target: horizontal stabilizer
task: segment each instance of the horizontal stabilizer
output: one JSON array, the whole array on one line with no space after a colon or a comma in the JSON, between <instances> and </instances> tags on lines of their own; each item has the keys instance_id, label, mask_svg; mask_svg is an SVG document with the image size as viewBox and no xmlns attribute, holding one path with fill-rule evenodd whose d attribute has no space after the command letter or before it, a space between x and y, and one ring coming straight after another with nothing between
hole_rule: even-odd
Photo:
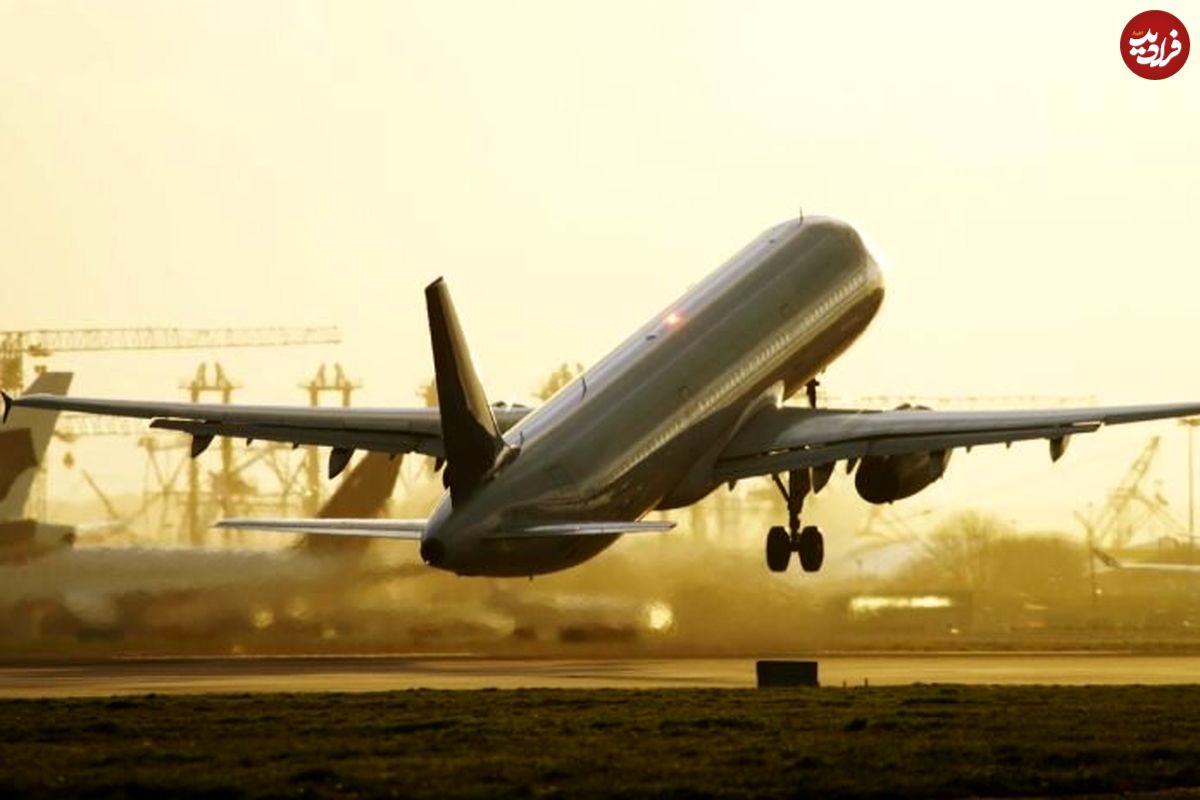
<instances>
[{"instance_id":1,"label":"horizontal stabilizer","mask_svg":"<svg viewBox=\"0 0 1200 800\"><path fill-rule=\"evenodd\" d=\"M372 519L240 518L230 518L218 522L216 527L249 530L260 530L307 534L369 537L389 539L419 541L426 526L426 520Z\"/></svg>"},{"instance_id":2,"label":"horizontal stabilizer","mask_svg":"<svg viewBox=\"0 0 1200 800\"><path fill-rule=\"evenodd\" d=\"M610 521L608 522L590 522L558 523L534 525L523 529L505 530L490 534L486 538L495 540L568 537L581 536L605 536L625 534L666 532L675 527L675 523L663 521Z\"/></svg>"},{"instance_id":3,"label":"horizontal stabilizer","mask_svg":"<svg viewBox=\"0 0 1200 800\"><path fill-rule=\"evenodd\" d=\"M419 541L426 527L426 520L368 519L241 518L229 518L217 523L216 527L307 534L353 536ZM488 534L485 538L493 540L528 539L587 536L610 536L624 534L666 532L675 527L675 523L662 521L611 521L538 524L523 528L515 528Z\"/></svg>"}]
</instances>

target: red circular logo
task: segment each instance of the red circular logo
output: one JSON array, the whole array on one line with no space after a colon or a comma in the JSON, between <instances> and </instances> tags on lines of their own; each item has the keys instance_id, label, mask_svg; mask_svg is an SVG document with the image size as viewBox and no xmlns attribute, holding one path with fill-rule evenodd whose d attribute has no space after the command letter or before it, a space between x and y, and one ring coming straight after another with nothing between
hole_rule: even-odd
<instances>
[{"instance_id":1,"label":"red circular logo","mask_svg":"<svg viewBox=\"0 0 1200 800\"><path fill-rule=\"evenodd\" d=\"M1127 23L1122 32L1120 45L1122 57L1127 67L1138 76L1151 80L1165 79L1177 73L1187 60L1190 50L1190 40L1186 28L1178 18L1167 12L1159 10L1149 10L1138 14Z\"/></svg>"}]
</instances>

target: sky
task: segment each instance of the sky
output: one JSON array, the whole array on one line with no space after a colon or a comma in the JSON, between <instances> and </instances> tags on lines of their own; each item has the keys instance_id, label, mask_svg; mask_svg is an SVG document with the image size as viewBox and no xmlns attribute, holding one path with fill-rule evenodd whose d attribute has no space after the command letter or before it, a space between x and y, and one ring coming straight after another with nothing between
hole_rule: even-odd
<instances>
[{"instance_id":1,"label":"sky","mask_svg":"<svg viewBox=\"0 0 1200 800\"><path fill-rule=\"evenodd\" d=\"M1055 3L562 2L0 2L0 329L130 326L338 325L341 346L272 352L59 354L50 364L76 370L79 395L176 398L199 360L220 359L244 385L236 397L244 402L304 402L297 385L322 361L340 360L363 384L361 404L408 405L432 371L421 289L445 275L491 399L525 400L557 363L594 361L767 226L800 213L830 213L856 224L883 256L889 296L874 326L822 379L833 395L1086 396L1104 402L1200 399L1194 353L1200 171L1200 55L1168 81L1144 81L1126 70L1118 51L1122 28L1144 6L1122 2ZM1186 501L1185 440L1179 427L1165 423L1083 437L1053 471L1041 444L959 456L943 484L909 503L976 506L1041 524L1072 525L1071 511L1099 501L1151 435L1163 435L1161 487L1178 509ZM1167 7L1200 35L1200 6Z\"/></svg>"}]
</instances>

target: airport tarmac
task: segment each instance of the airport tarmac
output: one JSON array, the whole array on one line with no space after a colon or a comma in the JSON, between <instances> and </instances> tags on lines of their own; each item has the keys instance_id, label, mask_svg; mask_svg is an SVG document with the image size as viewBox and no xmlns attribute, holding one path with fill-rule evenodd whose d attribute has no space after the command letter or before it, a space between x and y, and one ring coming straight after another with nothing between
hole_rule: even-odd
<instances>
[{"instance_id":1,"label":"airport tarmac","mask_svg":"<svg viewBox=\"0 0 1200 800\"><path fill-rule=\"evenodd\" d=\"M750 687L755 684L755 660L750 658L693 659L502 659L466 656L367 656L359 657L270 657L112 660L88 662L0 663L0 697L53 697L156 693L382 691L427 688L432 689ZM893 685L920 683L1006 684L1186 684L1200 680L1200 656L1157 656L1118 654L964 654L830 655L818 657L822 686Z\"/></svg>"}]
</instances>

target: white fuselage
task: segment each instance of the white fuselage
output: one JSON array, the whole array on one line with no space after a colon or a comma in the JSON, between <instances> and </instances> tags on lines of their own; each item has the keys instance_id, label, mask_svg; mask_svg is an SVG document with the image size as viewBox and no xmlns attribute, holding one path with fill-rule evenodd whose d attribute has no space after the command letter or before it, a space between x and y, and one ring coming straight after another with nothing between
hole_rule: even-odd
<instances>
[{"instance_id":1,"label":"white fuselage","mask_svg":"<svg viewBox=\"0 0 1200 800\"><path fill-rule=\"evenodd\" d=\"M856 231L848 224L826 217L808 217L773 226L631 336L614 351L505 433L505 441L520 453L457 509L445 494L432 516L424 536L425 552L437 552L433 566L468 575L525 576L563 569L593 557L617 539L616 535L521 540L497 538L507 527L534 522L570 522L638 519L650 510L690 504L715 489L713 466L728 441L753 412L792 394L835 359L865 328L883 300L883 273Z\"/></svg>"}]
</instances>

